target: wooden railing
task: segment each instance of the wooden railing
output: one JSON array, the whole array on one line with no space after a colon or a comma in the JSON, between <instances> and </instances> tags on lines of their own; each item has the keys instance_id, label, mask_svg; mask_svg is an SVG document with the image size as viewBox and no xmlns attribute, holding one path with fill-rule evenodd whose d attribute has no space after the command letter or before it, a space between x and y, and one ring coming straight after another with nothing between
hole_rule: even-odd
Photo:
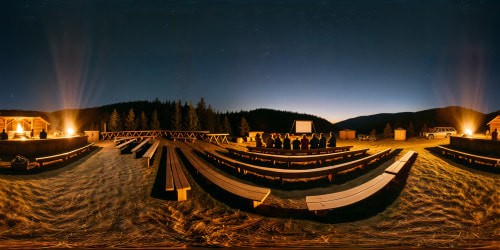
<instances>
[{"instance_id":1,"label":"wooden railing","mask_svg":"<svg viewBox=\"0 0 500 250\"><path fill-rule=\"evenodd\" d=\"M210 131L185 131L163 130L144 130L142 131L128 131L106 132L101 132L102 140L110 140L116 137L160 137L164 136L173 137L196 137L202 139L204 139L206 135Z\"/></svg>"}]
</instances>

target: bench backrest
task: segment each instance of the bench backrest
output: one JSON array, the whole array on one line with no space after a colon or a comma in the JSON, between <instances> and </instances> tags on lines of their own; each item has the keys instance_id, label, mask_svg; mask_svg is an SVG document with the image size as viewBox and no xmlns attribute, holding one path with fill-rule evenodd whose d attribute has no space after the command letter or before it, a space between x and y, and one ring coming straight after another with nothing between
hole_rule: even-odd
<instances>
[{"instance_id":1,"label":"bench backrest","mask_svg":"<svg viewBox=\"0 0 500 250\"><path fill-rule=\"evenodd\" d=\"M309 178L325 176L329 174L341 172L361 165L364 165L374 160L388 155L391 149L390 148L372 155L356 160L340 164L326 166L317 168L305 169L286 169L274 168L259 166L238 161L228 157L224 156L219 153L206 151L206 153L209 158L213 158L225 164L235 168L241 168L248 171L268 176L293 179L302 178Z\"/></svg>"},{"instance_id":2,"label":"bench backrest","mask_svg":"<svg viewBox=\"0 0 500 250\"><path fill-rule=\"evenodd\" d=\"M329 147L331 148L310 149L304 150L306 149L291 150L293 149L278 149L274 148L256 147L247 146L248 150L251 152L263 153L272 154L289 154L293 155L302 154L315 154L332 153L346 151L348 151L354 146Z\"/></svg>"},{"instance_id":3,"label":"bench backrest","mask_svg":"<svg viewBox=\"0 0 500 250\"><path fill-rule=\"evenodd\" d=\"M334 153L319 154L313 155L285 155L269 154L253 152L242 151L231 148L226 149L231 153L237 155L243 155L251 157L256 158L275 161L288 162L300 162L315 161L319 161L338 158L350 155L362 154L366 154L369 148L359 150L351 151L346 151Z\"/></svg>"}]
</instances>

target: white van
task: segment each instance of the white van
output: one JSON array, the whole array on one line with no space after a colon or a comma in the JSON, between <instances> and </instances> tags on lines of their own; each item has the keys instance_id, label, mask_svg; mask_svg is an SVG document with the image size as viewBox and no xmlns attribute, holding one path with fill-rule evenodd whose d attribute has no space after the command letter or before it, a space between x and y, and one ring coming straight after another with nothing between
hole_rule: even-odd
<instances>
[{"instance_id":1,"label":"white van","mask_svg":"<svg viewBox=\"0 0 500 250\"><path fill-rule=\"evenodd\" d=\"M453 135L457 135L457 131L452 127L436 127L427 132L423 132L422 136L428 139L441 138L447 138Z\"/></svg>"}]
</instances>

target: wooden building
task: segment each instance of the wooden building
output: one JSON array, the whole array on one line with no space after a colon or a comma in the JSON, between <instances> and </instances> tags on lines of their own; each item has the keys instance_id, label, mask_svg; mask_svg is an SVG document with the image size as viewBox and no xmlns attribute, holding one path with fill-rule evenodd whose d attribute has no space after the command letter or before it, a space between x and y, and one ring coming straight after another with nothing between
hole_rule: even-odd
<instances>
[{"instance_id":1,"label":"wooden building","mask_svg":"<svg viewBox=\"0 0 500 250\"><path fill-rule=\"evenodd\" d=\"M487 125L489 125L490 133L494 131L496 128L500 133L500 115L497 115L494 119L490 121Z\"/></svg>"},{"instance_id":2,"label":"wooden building","mask_svg":"<svg viewBox=\"0 0 500 250\"><path fill-rule=\"evenodd\" d=\"M48 127L50 124L44 119L40 117L14 116L0 116L0 130L5 129L6 132L17 131L19 126L23 131L30 131L33 129L35 133L39 133L43 129L48 132Z\"/></svg>"}]
</instances>

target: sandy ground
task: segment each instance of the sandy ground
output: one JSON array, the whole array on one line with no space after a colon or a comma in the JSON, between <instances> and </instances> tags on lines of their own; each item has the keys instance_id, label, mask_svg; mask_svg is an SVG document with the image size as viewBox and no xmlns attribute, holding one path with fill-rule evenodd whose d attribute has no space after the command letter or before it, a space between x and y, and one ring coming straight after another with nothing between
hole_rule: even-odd
<instances>
[{"instance_id":1,"label":"sandy ground","mask_svg":"<svg viewBox=\"0 0 500 250\"><path fill-rule=\"evenodd\" d=\"M229 197L203 182L188 166L185 170L193 189L188 193L189 201L177 202L161 191L164 180L164 149L160 149L154 158L153 167L147 168L144 162L129 155L118 155L111 142L100 142L97 150L66 166L31 175L0 174L0 247L167 247L198 246L349 247L477 247L500 248L500 175L472 168L435 155L427 149L447 143L447 139L431 140L416 139L400 142L387 139L373 142L348 141L338 140L338 146L353 145L353 149L370 148L369 154L389 147L396 151L394 157L381 164L342 176L333 185L323 180L311 183L281 186L258 178L245 180L272 188L272 195L256 210L250 210L240 206ZM377 175L396 158L409 150L414 150L419 154L406 179L402 180L399 186L378 198L385 202L372 204L349 213L334 213L325 218L315 218L304 211L304 195L340 191L358 185Z\"/></svg>"}]
</instances>

